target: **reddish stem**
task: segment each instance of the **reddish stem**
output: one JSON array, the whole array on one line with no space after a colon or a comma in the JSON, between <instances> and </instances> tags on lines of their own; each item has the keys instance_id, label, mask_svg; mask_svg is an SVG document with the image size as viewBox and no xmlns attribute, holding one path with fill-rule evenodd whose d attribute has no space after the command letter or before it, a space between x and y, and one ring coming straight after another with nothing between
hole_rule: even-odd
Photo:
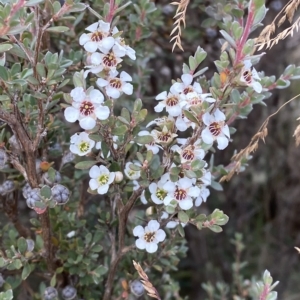
<instances>
[{"instance_id":1,"label":"reddish stem","mask_svg":"<svg viewBox=\"0 0 300 300\"><path fill-rule=\"evenodd\" d=\"M255 5L254 4L252 0L249 6L249 8L248 15L245 27L241 39L238 41L237 46L236 58L235 59L234 65L236 65L243 59L244 55L242 52L243 50L243 48L248 38L253 24L254 18Z\"/></svg>"},{"instance_id":2,"label":"reddish stem","mask_svg":"<svg viewBox=\"0 0 300 300\"><path fill-rule=\"evenodd\" d=\"M115 11L117 8L116 4L115 6L115 2L114 0L110 0L110 4L109 11L108 15L106 17L106 21L110 23L111 23L112 20L114 16Z\"/></svg>"},{"instance_id":3,"label":"reddish stem","mask_svg":"<svg viewBox=\"0 0 300 300\"><path fill-rule=\"evenodd\" d=\"M259 300L266 300L268 295L269 290L269 286L266 284L264 287L264 288L260 296Z\"/></svg>"}]
</instances>

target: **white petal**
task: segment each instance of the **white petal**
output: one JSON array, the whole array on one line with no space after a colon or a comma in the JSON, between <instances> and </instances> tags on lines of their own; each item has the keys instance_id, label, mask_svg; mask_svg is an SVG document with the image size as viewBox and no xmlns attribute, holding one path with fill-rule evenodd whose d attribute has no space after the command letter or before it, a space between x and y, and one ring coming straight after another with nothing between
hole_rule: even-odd
<instances>
[{"instance_id":1,"label":"white petal","mask_svg":"<svg viewBox=\"0 0 300 300\"><path fill-rule=\"evenodd\" d=\"M129 83L125 83L124 85L123 83L122 90L123 92L128 95L132 95L133 91L133 85Z\"/></svg>"},{"instance_id":2,"label":"white petal","mask_svg":"<svg viewBox=\"0 0 300 300\"><path fill-rule=\"evenodd\" d=\"M100 174L100 169L99 167L94 165L90 170L89 172L89 176L92 178L98 178L96 177L100 176L101 172Z\"/></svg>"},{"instance_id":3,"label":"white petal","mask_svg":"<svg viewBox=\"0 0 300 300\"><path fill-rule=\"evenodd\" d=\"M157 95L155 99L158 100L162 100L166 98L167 96L167 92L165 91L163 92L161 92L161 93Z\"/></svg>"},{"instance_id":4,"label":"white petal","mask_svg":"<svg viewBox=\"0 0 300 300\"><path fill-rule=\"evenodd\" d=\"M115 43L115 39L112 37L108 37L104 38L101 42L101 44L98 44L98 46L99 50L105 54L107 54L114 45Z\"/></svg>"},{"instance_id":5,"label":"white petal","mask_svg":"<svg viewBox=\"0 0 300 300\"><path fill-rule=\"evenodd\" d=\"M195 186L196 187L191 187L189 190L189 196L193 197L197 197L199 195L200 191L200 190L199 188Z\"/></svg>"},{"instance_id":6,"label":"white petal","mask_svg":"<svg viewBox=\"0 0 300 300\"><path fill-rule=\"evenodd\" d=\"M110 86L107 86L106 88L106 92L108 96L114 99L116 99L120 97L120 91L117 89Z\"/></svg>"},{"instance_id":7,"label":"white petal","mask_svg":"<svg viewBox=\"0 0 300 300\"><path fill-rule=\"evenodd\" d=\"M170 107L166 107L167 112L171 115L170 116L176 117L177 116L181 115L182 111L183 110L179 107L181 106L175 105L177 106Z\"/></svg>"},{"instance_id":8,"label":"white petal","mask_svg":"<svg viewBox=\"0 0 300 300\"><path fill-rule=\"evenodd\" d=\"M141 239L137 239L135 243L137 248L142 249L140 250L144 250L146 247L146 243L147 245L146 241L140 238Z\"/></svg>"},{"instance_id":9,"label":"white petal","mask_svg":"<svg viewBox=\"0 0 300 300\"><path fill-rule=\"evenodd\" d=\"M147 243L146 246L146 250L148 253L152 253L156 252L158 248L157 244L152 242L153 243Z\"/></svg>"},{"instance_id":10,"label":"white petal","mask_svg":"<svg viewBox=\"0 0 300 300\"><path fill-rule=\"evenodd\" d=\"M207 127L202 131L201 136L203 141L207 144L212 144L214 140L214 139L208 128Z\"/></svg>"},{"instance_id":11,"label":"white petal","mask_svg":"<svg viewBox=\"0 0 300 300\"><path fill-rule=\"evenodd\" d=\"M180 208L184 209L182 210L187 210L193 207L193 203L191 199L187 200L183 200L179 201L179 204Z\"/></svg>"},{"instance_id":12,"label":"white petal","mask_svg":"<svg viewBox=\"0 0 300 300\"><path fill-rule=\"evenodd\" d=\"M81 46L88 42L89 40L90 42L90 37L85 33L84 33L80 36L79 41L79 42Z\"/></svg>"},{"instance_id":13,"label":"white petal","mask_svg":"<svg viewBox=\"0 0 300 300\"><path fill-rule=\"evenodd\" d=\"M102 21L101 19L99 22L99 30L103 32L108 33L110 29L110 23Z\"/></svg>"},{"instance_id":14,"label":"white petal","mask_svg":"<svg viewBox=\"0 0 300 300\"><path fill-rule=\"evenodd\" d=\"M151 197L152 201L156 204L159 205L163 203L163 201L158 198L155 194L152 194Z\"/></svg>"},{"instance_id":15,"label":"white petal","mask_svg":"<svg viewBox=\"0 0 300 300\"><path fill-rule=\"evenodd\" d=\"M158 230L160 226L158 222L159 221L154 220L150 220L152 221L149 221L148 226L149 230L153 232Z\"/></svg>"},{"instance_id":16,"label":"white petal","mask_svg":"<svg viewBox=\"0 0 300 300\"><path fill-rule=\"evenodd\" d=\"M261 93L262 89L262 87L260 83L256 81L252 84L254 90L258 93Z\"/></svg>"},{"instance_id":17,"label":"white petal","mask_svg":"<svg viewBox=\"0 0 300 300\"><path fill-rule=\"evenodd\" d=\"M107 184L104 185L99 187L97 191L99 195L100 193L102 195L107 193L108 191L109 185Z\"/></svg>"},{"instance_id":18,"label":"white petal","mask_svg":"<svg viewBox=\"0 0 300 300\"><path fill-rule=\"evenodd\" d=\"M74 123L77 119L78 121L79 114L79 110L76 109L72 107L67 107L64 112L65 119L69 122Z\"/></svg>"},{"instance_id":19,"label":"white petal","mask_svg":"<svg viewBox=\"0 0 300 300\"><path fill-rule=\"evenodd\" d=\"M144 228L140 225L136 226L133 230L133 235L138 237L142 237L144 234Z\"/></svg>"},{"instance_id":20,"label":"white petal","mask_svg":"<svg viewBox=\"0 0 300 300\"><path fill-rule=\"evenodd\" d=\"M89 94L90 98L93 103L99 103L99 104L103 103L104 99L104 97L102 93L98 90L97 89L93 89Z\"/></svg>"},{"instance_id":21,"label":"white petal","mask_svg":"<svg viewBox=\"0 0 300 300\"><path fill-rule=\"evenodd\" d=\"M193 80L193 76L190 74L183 74L181 77L182 80L186 87L187 86L191 84Z\"/></svg>"},{"instance_id":22,"label":"white petal","mask_svg":"<svg viewBox=\"0 0 300 300\"><path fill-rule=\"evenodd\" d=\"M89 182L89 187L90 185L91 190L96 190L98 187L99 186L97 180L93 179L92 178Z\"/></svg>"},{"instance_id":23,"label":"white petal","mask_svg":"<svg viewBox=\"0 0 300 300\"><path fill-rule=\"evenodd\" d=\"M197 207L201 205L203 201L201 197L198 197L195 201L195 206Z\"/></svg>"},{"instance_id":24,"label":"white petal","mask_svg":"<svg viewBox=\"0 0 300 300\"><path fill-rule=\"evenodd\" d=\"M165 105L163 102L161 102L154 107L155 112L160 112L164 109Z\"/></svg>"},{"instance_id":25,"label":"white petal","mask_svg":"<svg viewBox=\"0 0 300 300\"><path fill-rule=\"evenodd\" d=\"M216 147L221 150L225 149L228 145L229 141L228 138L220 136L217 139L218 146Z\"/></svg>"},{"instance_id":26,"label":"white petal","mask_svg":"<svg viewBox=\"0 0 300 300\"><path fill-rule=\"evenodd\" d=\"M75 154L82 156L84 155L81 155L81 153L79 153L79 150L77 146L73 144L74 145L70 145L70 151Z\"/></svg>"},{"instance_id":27,"label":"white petal","mask_svg":"<svg viewBox=\"0 0 300 300\"><path fill-rule=\"evenodd\" d=\"M215 112L214 113L215 121L219 122L220 121L224 121L226 118L224 113L222 112L217 108Z\"/></svg>"},{"instance_id":28,"label":"white petal","mask_svg":"<svg viewBox=\"0 0 300 300\"><path fill-rule=\"evenodd\" d=\"M99 23L100 22L96 22L90 25L85 29L88 31L93 32L97 31Z\"/></svg>"},{"instance_id":29,"label":"white petal","mask_svg":"<svg viewBox=\"0 0 300 300\"><path fill-rule=\"evenodd\" d=\"M225 135L229 138L230 137L230 133L228 125L225 125L222 129L223 134Z\"/></svg>"},{"instance_id":30,"label":"white petal","mask_svg":"<svg viewBox=\"0 0 300 300\"><path fill-rule=\"evenodd\" d=\"M120 79L123 81L127 81L125 82L132 81L132 78L127 72L123 71L120 73Z\"/></svg>"},{"instance_id":31,"label":"white petal","mask_svg":"<svg viewBox=\"0 0 300 300\"><path fill-rule=\"evenodd\" d=\"M96 108L95 113L98 119L101 120L105 120L109 117L110 111L108 107L106 106L101 106Z\"/></svg>"},{"instance_id":32,"label":"white petal","mask_svg":"<svg viewBox=\"0 0 300 300\"><path fill-rule=\"evenodd\" d=\"M214 117L207 112L202 116L202 119L205 125L210 125L213 121L214 123Z\"/></svg>"},{"instance_id":33,"label":"white petal","mask_svg":"<svg viewBox=\"0 0 300 300\"><path fill-rule=\"evenodd\" d=\"M93 53L90 58L92 65L97 66L101 64L102 62L102 57L100 53L96 52L97 53Z\"/></svg>"},{"instance_id":34,"label":"white petal","mask_svg":"<svg viewBox=\"0 0 300 300\"><path fill-rule=\"evenodd\" d=\"M104 87L108 85L110 83L108 81L101 78L98 78L96 82L96 84L100 87Z\"/></svg>"},{"instance_id":35,"label":"white petal","mask_svg":"<svg viewBox=\"0 0 300 300\"><path fill-rule=\"evenodd\" d=\"M80 127L86 130L90 130L94 128L96 124L96 122L93 118L89 117L84 117L86 118L81 119L79 122Z\"/></svg>"},{"instance_id":36,"label":"white petal","mask_svg":"<svg viewBox=\"0 0 300 300\"><path fill-rule=\"evenodd\" d=\"M177 129L182 132L187 130L188 126L187 126L186 122L184 122L182 118L177 118L176 122L175 123Z\"/></svg>"},{"instance_id":37,"label":"white petal","mask_svg":"<svg viewBox=\"0 0 300 300\"><path fill-rule=\"evenodd\" d=\"M97 43L93 42L94 41L90 41L85 44L84 45L84 49L89 52L93 53L97 50L98 46L97 48Z\"/></svg>"},{"instance_id":38,"label":"white petal","mask_svg":"<svg viewBox=\"0 0 300 300\"><path fill-rule=\"evenodd\" d=\"M166 227L172 229L176 227L176 225L177 227L179 223L175 221L169 221L166 225Z\"/></svg>"},{"instance_id":39,"label":"white petal","mask_svg":"<svg viewBox=\"0 0 300 300\"><path fill-rule=\"evenodd\" d=\"M161 242L165 240L166 234L164 231L165 230L160 229L156 232L155 236L158 241Z\"/></svg>"}]
</instances>

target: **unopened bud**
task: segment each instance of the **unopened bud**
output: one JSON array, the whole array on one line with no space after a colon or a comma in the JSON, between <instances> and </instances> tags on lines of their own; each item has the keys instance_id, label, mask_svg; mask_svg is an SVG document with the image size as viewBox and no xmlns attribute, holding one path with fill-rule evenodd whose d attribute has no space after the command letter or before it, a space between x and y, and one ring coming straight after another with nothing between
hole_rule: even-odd
<instances>
[{"instance_id":1,"label":"unopened bud","mask_svg":"<svg viewBox=\"0 0 300 300\"><path fill-rule=\"evenodd\" d=\"M71 300L75 298L77 295L77 290L73 287L69 285L65 287L62 291L62 295L63 299L67 300Z\"/></svg>"},{"instance_id":2,"label":"unopened bud","mask_svg":"<svg viewBox=\"0 0 300 300\"><path fill-rule=\"evenodd\" d=\"M68 188L60 184L56 184L51 188L52 194L52 198L56 203L58 205L63 205L67 203L69 199L70 195L70 192Z\"/></svg>"},{"instance_id":3,"label":"unopened bud","mask_svg":"<svg viewBox=\"0 0 300 300\"><path fill-rule=\"evenodd\" d=\"M32 239L26 239L27 245L27 250L28 252L32 252L34 248L35 243L34 242Z\"/></svg>"},{"instance_id":4,"label":"unopened bud","mask_svg":"<svg viewBox=\"0 0 300 300\"><path fill-rule=\"evenodd\" d=\"M113 180L117 183L120 183L123 179L124 177L122 172L118 171L116 172L115 173L115 180Z\"/></svg>"},{"instance_id":5,"label":"unopened bud","mask_svg":"<svg viewBox=\"0 0 300 300\"><path fill-rule=\"evenodd\" d=\"M1 169L5 168L8 158L6 152L2 149L0 149L0 169Z\"/></svg>"},{"instance_id":6,"label":"unopened bud","mask_svg":"<svg viewBox=\"0 0 300 300\"><path fill-rule=\"evenodd\" d=\"M7 194L13 190L15 186L13 181L9 180L6 180L0 187L0 194L3 196Z\"/></svg>"},{"instance_id":7,"label":"unopened bud","mask_svg":"<svg viewBox=\"0 0 300 300\"><path fill-rule=\"evenodd\" d=\"M135 281L131 282L130 287L132 294L133 294L138 297L142 296L143 295L145 290L143 284L138 280L133 280Z\"/></svg>"},{"instance_id":8,"label":"unopened bud","mask_svg":"<svg viewBox=\"0 0 300 300\"><path fill-rule=\"evenodd\" d=\"M48 172L43 174L43 178L47 184L52 185L56 183L62 182L61 181L61 176L59 172L57 171L55 171L54 181L50 180Z\"/></svg>"},{"instance_id":9,"label":"unopened bud","mask_svg":"<svg viewBox=\"0 0 300 300\"><path fill-rule=\"evenodd\" d=\"M44 292L44 296L43 294L44 300L52 300L57 298L58 297L58 293L56 289L53 287L47 287Z\"/></svg>"}]
</instances>

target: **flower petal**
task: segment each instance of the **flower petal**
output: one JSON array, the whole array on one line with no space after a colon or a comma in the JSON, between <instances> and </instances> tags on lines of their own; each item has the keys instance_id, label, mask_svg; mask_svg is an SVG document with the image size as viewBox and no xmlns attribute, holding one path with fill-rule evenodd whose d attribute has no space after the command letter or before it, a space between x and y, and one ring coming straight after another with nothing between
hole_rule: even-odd
<instances>
[{"instance_id":1,"label":"flower petal","mask_svg":"<svg viewBox=\"0 0 300 300\"><path fill-rule=\"evenodd\" d=\"M158 241L161 242L165 240L166 234L164 230L160 229L156 232L156 235L155 236Z\"/></svg>"},{"instance_id":2,"label":"flower petal","mask_svg":"<svg viewBox=\"0 0 300 300\"><path fill-rule=\"evenodd\" d=\"M136 226L133 230L133 235L138 237L142 237L144 234L144 228L140 225Z\"/></svg>"},{"instance_id":3,"label":"flower petal","mask_svg":"<svg viewBox=\"0 0 300 300\"><path fill-rule=\"evenodd\" d=\"M146 246L146 251L149 253L153 253L157 251L158 247L158 246L157 244L152 242L153 243L147 243Z\"/></svg>"},{"instance_id":4,"label":"flower petal","mask_svg":"<svg viewBox=\"0 0 300 300\"><path fill-rule=\"evenodd\" d=\"M64 114L65 118L68 122L73 123L78 120L79 114L79 110L76 109L72 107L67 107L64 112Z\"/></svg>"},{"instance_id":5,"label":"flower petal","mask_svg":"<svg viewBox=\"0 0 300 300\"><path fill-rule=\"evenodd\" d=\"M96 115L99 120L105 120L109 117L110 111L108 107L106 106L100 106L96 108L95 113Z\"/></svg>"}]
</instances>

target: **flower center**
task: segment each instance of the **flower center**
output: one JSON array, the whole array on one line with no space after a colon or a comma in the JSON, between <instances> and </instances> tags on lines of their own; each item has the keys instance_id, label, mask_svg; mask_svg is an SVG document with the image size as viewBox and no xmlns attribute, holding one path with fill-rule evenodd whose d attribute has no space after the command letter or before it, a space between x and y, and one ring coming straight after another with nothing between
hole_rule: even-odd
<instances>
[{"instance_id":1,"label":"flower center","mask_svg":"<svg viewBox=\"0 0 300 300\"><path fill-rule=\"evenodd\" d=\"M192 105L193 107L193 105L197 105L202 103L202 102L201 98L194 96L196 97L191 98L189 102L191 106Z\"/></svg>"},{"instance_id":2,"label":"flower center","mask_svg":"<svg viewBox=\"0 0 300 300\"><path fill-rule=\"evenodd\" d=\"M221 132L222 128L222 126L221 122L214 122L210 124L209 127L208 127L212 135L217 136L219 136Z\"/></svg>"},{"instance_id":3,"label":"flower center","mask_svg":"<svg viewBox=\"0 0 300 300\"><path fill-rule=\"evenodd\" d=\"M179 100L176 96L172 96L168 98L167 97L166 104L168 106L176 106L178 104Z\"/></svg>"},{"instance_id":4,"label":"flower center","mask_svg":"<svg viewBox=\"0 0 300 300\"><path fill-rule=\"evenodd\" d=\"M83 101L81 105L80 106L80 113L86 116L87 116L91 115L94 111L94 106L91 102L87 101Z\"/></svg>"},{"instance_id":5,"label":"flower center","mask_svg":"<svg viewBox=\"0 0 300 300\"><path fill-rule=\"evenodd\" d=\"M103 32L98 31L96 32L94 32L91 37L91 40L94 42L100 42L104 37L105 36L101 33Z\"/></svg>"},{"instance_id":6,"label":"flower center","mask_svg":"<svg viewBox=\"0 0 300 300\"><path fill-rule=\"evenodd\" d=\"M156 194L157 198L161 200L161 201L165 199L163 198L165 198L167 194L165 190L161 189L157 189Z\"/></svg>"},{"instance_id":7,"label":"flower center","mask_svg":"<svg viewBox=\"0 0 300 300\"><path fill-rule=\"evenodd\" d=\"M181 189L179 189L177 188L174 193L174 196L176 200L181 201L179 200L184 200L186 198L187 194L187 192L185 190Z\"/></svg>"},{"instance_id":8,"label":"flower center","mask_svg":"<svg viewBox=\"0 0 300 300\"><path fill-rule=\"evenodd\" d=\"M103 57L103 62L105 66L109 68L113 67L117 65L117 60L114 54L114 53L111 52L107 54Z\"/></svg>"},{"instance_id":9,"label":"flower center","mask_svg":"<svg viewBox=\"0 0 300 300\"><path fill-rule=\"evenodd\" d=\"M251 71L247 70L243 72L243 76L244 80L248 83L246 84L251 84L252 80L252 75Z\"/></svg>"},{"instance_id":10,"label":"flower center","mask_svg":"<svg viewBox=\"0 0 300 300\"><path fill-rule=\"evenodd\" d=\"M162 142L166 142L165 143L169 142L170 138L171 138L171 134L168 132L161 132L158 136L158 140Z\"/></svg>"},{"instance_id":11,"label":"flower center","mask_svg":"<svg viewBox=\"0 0 300 300\"><path fill-rule=\"evenodd\" d=\"M144 236L145 241L149 243L154 241L155 237L155 232L147 232L149 233L145 233Z\"/></svg>"},{"instance_id":12,"label":"flower center","mask_svg":"<svg viewBox=\"0 0 300 300\"><path fill-rule=\"evenodd\" d=\"M181 155L184 159L188 161L192 161L193 160L195 156L192 150L190 149L184 149L181 154Z\"/></svg>"},{"instance_id":13,"label":"flower center","mask_svg":"<svg viewBox=\"0 0 300 300\"><path fill-rule=\"evenodd\" d=\"M107 183L109 179L109 175L105 174L103 174L98 177L98 181L101 186L107 184Z\"/></svg>"},{"instance_id":14,"label":"flower center","mask_svg":"<svg viewBox=\"0 0 300 300\"><path fill-rule=\"evenodd\" d=\"M90 146L90 145L89 143L85 141L86 142L81 142L79 145L79 149L81 152L85 152L89 150Z\"/></svg>"},{"instance_id":15,"label":"flower center","mask_svg":"<svg viewBox=\"0 0 300 300\"><path fill-rule=\"evenodd\" d=\"M187 95L188 93L193 92L193 88L190 86L186 87L183 91L183 94Z\"/></svg>"},{"instance_id":16,"label":"flower center","mask_svg":"<svg viewBox=\"0 0 300 300\"><path fill-rule=\"evenodd\" d=\"M120 89L122 86L122 82L121 80L117 78L112 78L114 79L111 79L109 84L111 85L109 86L115 87L113 88Z\"/></svg>"}]
</instances>

